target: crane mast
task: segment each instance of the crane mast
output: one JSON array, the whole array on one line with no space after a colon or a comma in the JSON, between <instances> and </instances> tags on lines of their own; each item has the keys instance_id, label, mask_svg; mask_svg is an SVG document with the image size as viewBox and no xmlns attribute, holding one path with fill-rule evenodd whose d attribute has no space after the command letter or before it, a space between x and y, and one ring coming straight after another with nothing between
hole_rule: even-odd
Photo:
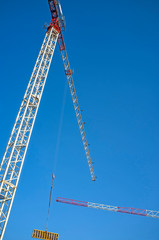
<instances>
[{"instance_id":1,"label":"crane mast","mask_svg":"<svg viewBox=\"0 0 159 240\"><path fill-rule=\"evenodd\" d=\"M12 131L0 166L0 240L2 240L5 230L14 198L23 164L32 131L37 113L41 98L50 66L52 58L55 48L59 33L58 27L51 25L47 31L33 71L23 99Z\"/></svg>"},{"instance_id":2,"label":"crane mast","mask_svg":"<svg viewBox=\"0 0 159 240\"><path fill-rule=\"evenodd\" d=\"M130 207L121 207L108 205L96 203L82 201L71 199L63 198L59 197L55 200L58 202L80 206L92 208L104 210L116 212L131 214L135 215L151 217L155 218L159 218L159 211L150 210L134 208Z\"/></svg>"}]
</instances>

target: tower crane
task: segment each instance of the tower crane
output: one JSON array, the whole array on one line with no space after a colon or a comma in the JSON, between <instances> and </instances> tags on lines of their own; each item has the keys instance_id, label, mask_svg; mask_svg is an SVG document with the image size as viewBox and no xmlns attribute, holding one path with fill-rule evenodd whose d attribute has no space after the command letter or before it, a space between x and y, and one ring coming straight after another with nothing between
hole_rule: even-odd
<instances>
[{"instance_id":1,"label":"tower crane","mask_svg":"<svg viewBox=\"0 0 159 240\"><path fill-rule=\"evenodd\" d=\"M123 213L131 214L141 216L151 217L155 218L159 218L159 211L149 210L135 208L129 207L121 207L108 205L96 203L82 201L70 199L65 198L57 197L56 201L58 202L80 206L92 208L104 210L116 212Z\"/></svg>"},{"instance_id":2,"label":"tower crane","mask_svg":"<svg viewBox=\"0 0 159 240\"><path fill-rule=\"evenodd\" d=\"M6 227L15 195L23 165L29 142L34 124L41 99L50 66L54 52L57 41L58 41L59 46L64 66L64 68L68 83L77 119L88 164L92 179L92 180L96 180L94 173L85 132L81 115L78 102L72 75L73 72L71 70L62 33L65 28L64 18L59 0L48 0L52 18L50 25L47 29L45 37L43 42L36 62L28 85L25 93L14 125L3 157L0 166L0 240L2 240Z\"/></svg>"}]
</instances>

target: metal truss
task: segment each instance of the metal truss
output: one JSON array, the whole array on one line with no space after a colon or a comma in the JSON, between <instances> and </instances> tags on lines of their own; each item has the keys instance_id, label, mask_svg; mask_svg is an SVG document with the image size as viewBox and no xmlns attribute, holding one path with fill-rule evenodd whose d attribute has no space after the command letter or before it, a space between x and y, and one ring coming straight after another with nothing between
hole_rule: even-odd
<instances>
[{"instance_id":1,"label":"metal truss","mask_svg":"<svg viewBox=\"0 0 159 240\"><path fill-rule=\"evenodd\" d=\"M78 124L82 140L86 156L90 172L92 180L95 181L96 179L93 168L90 154L87 141L85 132L84 127L80 110L76 93L74 84L72 75L72 71L71 71L68 59L66 50L64 49L65 50L61 50L61 54L64 66L65 72L71 95L74 108Z\"/></svg>"},{"instance_id":2,"label":"metal truss","mask_svg":"<svg viewBox=\"0 0 159 240\"><path fill-rule=\"evenodd\" d=\"M62 32L65 28L64 23L64 18L62 13L61 6L59 0L48 0L49 5L52 17L52 21L55 22L56 20L59 27L59 34L58 41L61 54L64 66L65 72L71 95L75 112L79 128L83 144L87 160L91 176L92 180L95 181L96 179L93 168L90 154L87 141L83 123L81 113L79 106L74 84L72 75L73 73L71 70L67 54L64 41Z\"/></svg>"},{"instance_id":3,"label":"metal truss","mask_svg":"<svg viewBox=\"0 0 159 240\"><path fill-rule=\"evenodd\" d=\"M90 202L86 202L77 200L70 199L58 197L56 200L58 202L70 204L80 206L93 208L98 209L110 211L125 213L130 214L142 216L152 217L155 218L159 218L159 211L148 210L135 208L127 207L120 207L108 205L95 203Z\"/></svg>"},{"instance_id":4,"label":"metal truss","mask_svg":"<svg viewBox=\"0 0 159 240\"><path fill-rule=\"evenodd\" d=\"M0 166L0 240L2 240L11 209L17 187L18 183L24 160L28 146L33 127L42 95L48 73L54 51L59 32L52 27L47 31L40 51L28 85L23 99L12 131Z\"/></svg>"},{"instance_id":5,"label":"metal truss","mask_svg":"<svg viewBox=\"0 0 159 240\"><path fill-rule=\"evenodd\" d=\"M88 207L99 209L105 210L118 212L130 214L142 216L152 217L155 218L159 218L159 211L155 211L151 210L141 209L129 207L120 207L108 205L101 204L88 202Z\"/></svg>"},{"instance_id":6,"label":"metal truss","mask_svg":"<svg viewBox=\"0 0 159 240\"><path fill-rule=\"evenodd\" d=\"M148 217L159 218L159 211L150 210L146 210L146 213Z\"/></svg>"}]
</instances>

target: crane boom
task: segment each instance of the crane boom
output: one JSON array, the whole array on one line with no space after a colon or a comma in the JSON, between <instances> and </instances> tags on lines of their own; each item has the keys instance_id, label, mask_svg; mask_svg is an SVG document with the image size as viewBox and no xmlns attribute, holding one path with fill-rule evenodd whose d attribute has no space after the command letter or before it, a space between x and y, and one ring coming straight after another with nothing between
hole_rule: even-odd
<instances>
[{"instance_id":1,"label":"crane boom","mask_svg":"<svg viewBox=\"0 0 159 240\"><path fill-rule=\"evenodd\" d=\"M67 54L64 40L62 32L62 29L63 31L65 27L64 24L64 18L62 14L62 10L59 1L55 0L48 0L53 21L58 18L59 29L59 33L58 42L62 58L64 66L65 73L69 87L75 112L79 128L83 144L87 160L91 176L92 180L95 181L96 179L93 168L90 154L87 141L81 114L77 97L74 84L72 75L73 73L70 67L70 66Z\"/></svg>"},{"instance_id":2,"label":"crane boom","mask_svg":"<svg viewBox=\"0 0 159 240\"><path fill-rule=\"evenodd\" d=\"M99 209L104 210L117 212L131 214L135 215L151 217L155 218L159 218L159 211L149 210L135 208L127 207L120 207L108 205L95 203L90 202L86 202L77 200L70 199L58 197L56 200L58 202L80 206L86 207Z\"/></svg>"},{"instance_id":3,"label":"crane boom","mask_svg":"<svg viewBox=\"0 0 159 240\"><path fill-rule=\"evenodd\" d=\"M42 95L48 73L55 48L59 33L58 29L55 25L50 27L46 33L42 46L40 51L34 68L26 91L23 99L12 131L0 166L0 240L2 240L5 230L14 198L18 183L24 160L28 146L33 127Z\"/></svg>"}]
</instances>

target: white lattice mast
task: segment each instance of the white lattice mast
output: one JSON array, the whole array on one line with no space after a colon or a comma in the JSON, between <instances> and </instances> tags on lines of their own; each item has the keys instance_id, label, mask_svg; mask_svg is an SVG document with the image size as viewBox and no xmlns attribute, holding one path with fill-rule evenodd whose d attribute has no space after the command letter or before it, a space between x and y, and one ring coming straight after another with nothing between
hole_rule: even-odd
<instances>
[{"instance_id":1,"label":"white lattice mast","mask_svg":"<svg viewBox=\"0 0 159 240\"><path fill-rule=\"evenodd\" d=\"M92 180L95 181L96 179L93 168L91 158L87 141L81 114L77 97L74 84L72 75L73 73L70 67L65 45L63 36L62 32L65 28L64 19L60 3L59 4L59 0L48 0L49 5L52 17L52 19L56 18L57 16L58 20L59 28L59 33L58 42L62 58L64 66L64 68L71 95L75 112L79 128L83 144L90 172Z\"/></svg>"},{"instance_id":2,"label":"white lattice mast","mask_svg":"<svg viewBox=\"0 0 159 240\"><path fill-rule=\"evenodd\" d=\"M26 91L23 99L12 131L0 166L0 240L2 240L5 230L14 198L18 183L24 160L28 146L33 127L42 95L48 73L59 33L59 30L55 23L52 22L47 31L40 51L34 68Z\"/></svg>"},{"instance_id":3,"label":"white lattice mast","mask_svg":"<svg viewBox=\"0 0 159 240\"><path fill-rule=\"evenodd\" d=\"M116 212L123 213L131 214L141 216L151 217L155 218L159 218L159 211L150 210L134 208L130 207L121 207L108 205L96 203L82 201L71 199L63 198L59 197L55 200L58 202L80 206L92 208L104 210Z\"/></svg>"}]
</instances>

